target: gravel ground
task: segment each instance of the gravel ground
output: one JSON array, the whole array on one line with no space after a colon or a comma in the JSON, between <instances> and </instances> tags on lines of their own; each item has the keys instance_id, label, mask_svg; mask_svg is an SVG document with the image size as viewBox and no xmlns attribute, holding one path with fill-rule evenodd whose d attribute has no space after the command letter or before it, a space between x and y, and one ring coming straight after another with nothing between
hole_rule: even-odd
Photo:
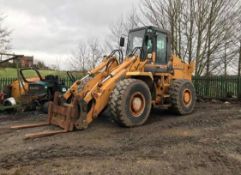
<instances>
[{"instance_id":1,"label":"gravel ground","mask_svg":"<svg viewBox=\"0 0 241 175\"><path fill-rule=\"evenodd\" d=\"M194 174L207 175L211 174L218 175L229 175L227 174L241 175L241 104L237 102L233 104L215 103L198 103L194 113L187 116L176 116L166 111L154 109L146 124L143 126L129 129L120 127L111 121L107 116L103 115L99 118L87 129L83 131L79 131L42 138L30 140L23 140L24 135L27 133L51 129L56 129L56 127L50 126L39 128L20 130L14 130L8 129L10 125L20 124L28 122L34 122L45 121L47 116L35 112L31 112L19 114L0 114L0 175L9 174L20 175L35 174L44 175L67 174L121 174L144 175L151 174L196 175Z\"/></svg>"}]
</instances>

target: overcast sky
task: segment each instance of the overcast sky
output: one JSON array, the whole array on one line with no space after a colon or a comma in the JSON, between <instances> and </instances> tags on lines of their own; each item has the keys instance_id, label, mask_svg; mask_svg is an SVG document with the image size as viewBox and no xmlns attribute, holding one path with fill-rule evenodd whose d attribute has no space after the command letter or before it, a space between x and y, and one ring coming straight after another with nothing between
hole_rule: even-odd
<instances>
[{"instance_id":1,"label":"overcast sky","mask_svg":"<svg viewBox=\"0 0 241 175\"><path fill-rule=\"evenodd\" d=\"M35 58L43 60L49 64L58 64L61 62L61 67L65 68L64 62L59 60L66 60L71 52L76 46L79 41L102 36L102 40L107 35L109 31L108 27L119 18L130 10L135 5L132 5L141 1L139 0L0 0L0 12L5 14L7 16L5 23L12 31L12 51L18 54L33 55Z\"/></svg>"}]
</instances>

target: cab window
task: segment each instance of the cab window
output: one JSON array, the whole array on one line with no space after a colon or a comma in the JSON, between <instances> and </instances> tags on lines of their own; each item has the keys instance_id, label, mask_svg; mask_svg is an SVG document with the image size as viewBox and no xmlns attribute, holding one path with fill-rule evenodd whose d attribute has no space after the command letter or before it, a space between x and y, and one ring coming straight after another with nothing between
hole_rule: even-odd
<instances>
[{"instance_id":1,"label":"cab window","mask_svg":"<svg viewBox=\"0 0 241 175\"><path fill-rule=\"evenodd\" d=\"M146 35L144 42L143 49L141 55L141 59L144 60L147 58L147 55L152 53L153 51L153 47L152 38L151 38L147 36Z\"/></svg>"},{"instance_id":2,"label":"cab window","mask_svg":"<svg viewBox=\"0 0 241 175\"><path fill-rule=\"evenodd\" d=\"M153 53L152 52L152 40L150 39L148 39L147 44L147 54Z\"/></svg>"},{"instance_id":3,"label":"cab window","mask_svg":"<svg viewBox=\"0 0 241 175\"><path fill-rule=\"evenodd\" d=\"M128 56L131 52L132 54L133 49L135 49L137 47L142 47L143 43L144 36L145 34L145 30L140 30L138 31L130 32L128 38L127 53Z\"/></svg>"},{"instance_id":4,"label":"cab window","mask_svg":"<svg viewBox=\"0 0 241 175\"><path fill-rule=\"evenodd\" d=\"M165 34L161 33L157 33L157 54L156 63L159 64L167 64L167 36Z\"/></svg>"}]
</instances>

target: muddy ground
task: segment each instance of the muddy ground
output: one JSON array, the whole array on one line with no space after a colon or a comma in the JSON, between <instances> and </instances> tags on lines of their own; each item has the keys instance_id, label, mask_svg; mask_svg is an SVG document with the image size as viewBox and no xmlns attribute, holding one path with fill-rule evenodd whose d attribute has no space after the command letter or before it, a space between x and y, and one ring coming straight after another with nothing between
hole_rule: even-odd
<instances>
[{"instance_id":1,"label":"muddy ground","mask_svg":"<svg viewBox=\"0 0 241 175\"><path fill-rule=\"evenodd\" d=\"M24 134L35 131L42 131L42 128L19 130L12 130L8 128L11 125L45 120L47 116L34 112L19 114L0 114L0 174L13 174L17 175L36 174L42 175L47 174L135 174L170 174L177 175L188 174L192 175L197 174L203 175L216 174L216 175L241 174L241 103L229 104L198 103L194 113L190 115L182 117L178 117L168 112L154 109L148 121L144 126L130 129L120 128L104 115L98 119L86 130L31 140L23 140ZM44 127L44 129L56 129L53 127Z\"/></svg>"}]
</instances>

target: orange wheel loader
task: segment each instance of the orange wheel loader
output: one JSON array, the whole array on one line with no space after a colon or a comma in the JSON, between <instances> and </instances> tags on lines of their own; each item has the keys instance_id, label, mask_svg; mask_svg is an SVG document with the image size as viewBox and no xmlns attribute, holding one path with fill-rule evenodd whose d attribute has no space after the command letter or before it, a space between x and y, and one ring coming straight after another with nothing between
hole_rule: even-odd
<instances>
[{"instance_id":1,"label":"orange wheel loader","mask_svg":"<svg viewBox=\"0 0 241 175\"><path fill-rule=\"evenodd\" d=\"M95 68L89 71L87 75L80 80L75 81L65 94L56 93L53 102L49 102L48 121L42 124L32 124L11 127L17 129L36 127L48 125L54 125L59 126L63 130L55 131L45 131L38 133L27 134L24 138L33 138L47 136L77 130L86 129L100 114L104 110L109 107L113 120L121 126L126 127L133 127L142 125L147 121L152 107L168 109L173 111L178 115L185 115L193 112L196 101L196 95L194 87L192 83L192 73L194 69L194 62L188 64L184 62L176 55L171 53L171 40L169 32L150 26L139 28L130 31L128 36L127 51L125 58L118 60L115 56L116 52L122 55L121 50L116 50L108 56L104 57L102 62ZM125 39L121 37L120 46L124 46Z\"/></svg>"}]
</instances>

